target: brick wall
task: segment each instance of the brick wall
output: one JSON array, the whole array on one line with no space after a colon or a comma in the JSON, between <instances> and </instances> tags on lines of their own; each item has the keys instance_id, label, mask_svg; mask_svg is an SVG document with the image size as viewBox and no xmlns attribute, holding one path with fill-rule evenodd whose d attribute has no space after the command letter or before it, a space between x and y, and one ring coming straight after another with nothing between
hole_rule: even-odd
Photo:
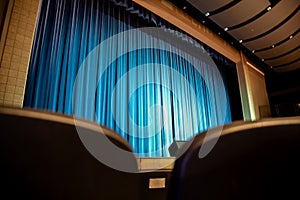
<instances>
[{"instance_id":1,"label":"brick wall","mask_svg":"<svg viewBox=\"0 0 300 200\"><path fill-rule=\"evenodd\" d=\"M5 106L22 107L23 105L24 96L27 74L34 34L37 18L40 0L15 0L14 3L10 22L8 27L8 31L0 67L0 106Z\"/></svg>"}]
</instances>

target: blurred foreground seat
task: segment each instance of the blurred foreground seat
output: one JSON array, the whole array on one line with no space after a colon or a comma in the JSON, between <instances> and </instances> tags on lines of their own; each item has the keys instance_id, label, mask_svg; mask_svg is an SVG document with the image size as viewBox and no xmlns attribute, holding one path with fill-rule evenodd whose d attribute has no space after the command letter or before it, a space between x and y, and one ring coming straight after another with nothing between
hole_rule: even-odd
<instances>
[{"instance_id":1,"label":"blurred foreground seat","mask_svg":"<svg viewBox=\"0 0 300 200\"><path fill-rule=\"evenodd\" d=\"M181 156L176 160L171 181L171 188L169 194L169 200L183 199L187 200L194 199L199 199L203 200L212 199L234 199L238 200L253 199L299 199L300 177L300 117L296 118L282 118L253 122L238 123L224 126L220 137L216 135L204 143L204 139L207 134L217 133L218 128L212 129L208 132L201 133L183 147L180 152ZM199 159L199 151L201 147L210 146L215 139L218 139L217 143L206 157Z\"/></svg>"},{"instance_id":2,"label":"blurred foreground seat","mask_svg":"<svg viewBox=\"0 0 300 200\"><path fill-rule=\"evenodd\" d=\"M0 165L1 199L65 199L79 200L108 199L139 199L139 181L137 174L118 171L102 163L90 154L83 144L79 137L77 130L90 139L93 145L93 138L100 136L100 139L107 139L120 149L127 151L127 154L121 158L113 151L104 147L102 153L105 159L109 160L116 166L123 163L133 170L137 170L137 166L136 159L128 143L115 133L104 127L83 121L78 120L75 127L74 119L61 115L56 115L48 113L29 110L22 110L6 108L0 108L0 125L1 129L0 138ZM102 142L100 141L100 149Z\"/></svg>"}]
</instances>

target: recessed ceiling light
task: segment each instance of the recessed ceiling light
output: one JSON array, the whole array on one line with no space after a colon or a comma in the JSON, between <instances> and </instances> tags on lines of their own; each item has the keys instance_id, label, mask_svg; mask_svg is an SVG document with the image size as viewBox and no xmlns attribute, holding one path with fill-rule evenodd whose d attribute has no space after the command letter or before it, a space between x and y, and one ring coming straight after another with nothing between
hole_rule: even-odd
<instances>
[{"instance_id":1,"label":"recessed ceiling light","mask_svg":"<svg viewBox=\"0 0 300 200\"><path fill-rule=\"evenodd\" d=\"M186 10L187 7L185 6L184 5L183 10Z\"/></svg>"},{"instance_id":2,"label":"recessed ceiling light","mask_svg":"<svg viewBox=\"0 0 300 200\"><path fill-rule=\"evenodd\" d=\"M252 50L252 53L255 53L255 50Z\"/></svg>"},{"instance_id":3,"label":"recessed ceiling light","mask_svg":"<svg viewBox=\"0 0 300 200\"><path fill-rule=\"evenodd\" d=\"M205 23L205 20L203 20L202 23Z\"/></svg>"},{"instance_id":4,"label":"recessed ceiling light","mask_svg":"<svg viewBox=\"0 0 300 200\"><path fill-rule=\"evenodd\" d=\"M207 17L211 14L208 12L204 14L206 15L205 16Z\"/></svg>"},{"instance_id":5,"label":"recessed ceiling light","mask_svg":"<svg viewBox=\"0 0 300 200\"><path fill-rule=\"evenodd\" d=\"M293 37L293 35L289 36L289 39L292 39Z\"/></svg>"},{"instance_id":6,"label":"recessed ceiling light","mask_svg":"<svg viewBox=\"0 0 300 200\"><path fill-rule=\"evenodd\" d=\"M272 8L270 5L267 9L267 11L270 11Z\"/></svg>"},{"instance_id":7,"label":"recessed ceiling light","mask_svg":"<svg viewBox=\"0 0 300 200\"><path fill-rule=\"evenodd\" d=\"M264 59L260 59L263 61L264 61Z\"/></svg>"},{"instance_id":8,"label":"recessed ceiling light","mask_svg":"<svg viewBox=\"0 0 300 200\"><path fill-rule=\"evenodd\" d=\"M239 40L239 43L242 43L243 41L244 40Z\"/></svg>"},{"instance_id":9,"label":"recessed ceiling light","mask_svg":"<svg viewBox=\"0 0 300 200\"><path fill-rule=\"evenodd\" d=\"M228 31L228 27L226 27L225 26L224 31Z\"/></svg>"},{"instance_id":10,"label":"recessed ceiling light","mask_svg":"<svg viewBox=\"0 0 300 200\"><path fill-rule=\"evenodd\" d=\"M220 31L219 33L218 31L218 35L221 35Z\"/></svg>"},{"instance_id":11,"label":"recessed ceiling light","mask_svg":"<svg viewBox=\"0 0 300 200\"><path fill-rule=\"evenodd\" d=\"M269 66L272 68L273 68L273 66Z\"/></svg>"}]
</instances>

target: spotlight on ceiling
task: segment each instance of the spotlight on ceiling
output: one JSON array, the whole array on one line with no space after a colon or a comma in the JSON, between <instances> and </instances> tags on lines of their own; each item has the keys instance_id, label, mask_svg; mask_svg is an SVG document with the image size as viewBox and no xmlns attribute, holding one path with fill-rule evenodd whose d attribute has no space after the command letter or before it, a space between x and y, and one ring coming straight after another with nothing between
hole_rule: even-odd
<instances>
[{"instance_id":1,"label":"spotlight on ceiling","mask_svg":"<svg viewBox=\"0 0 300 200\"><path fill-rule=\"evenodd\" d=\"M206 15L205 16L207 17L211 14L208 12L204 14Z\"/></svg>"},{"instance_id":2,"label":"spotlight on ceiling","mask_svg":"<svg viewBox=\"0 0 300 200\"><path fill-rule=\"evenodd\" d=\"M267 11L269 11L273 8L270 6L268 8L267 6Z\"/></svg>"},{"instance_id":3,"label":"spotlight on ceiling","mask_svg":"<svg viewBox=\"0 0 300 200\"><path fill-rule=\"evenodd\" d=\"M228 31L228 27L226 27L225 26L224 31Z\"/></svg>"},{"instance_id":4,"label":"spotlight on ceiling","mask_svg":"<svg viewBox=\"0 0 300 200\"><path fill-rule=\"evenodd\" d=\"M244 40L239 40L239 43L242 43L243 41Z\"/></svg>"}]
</instances>

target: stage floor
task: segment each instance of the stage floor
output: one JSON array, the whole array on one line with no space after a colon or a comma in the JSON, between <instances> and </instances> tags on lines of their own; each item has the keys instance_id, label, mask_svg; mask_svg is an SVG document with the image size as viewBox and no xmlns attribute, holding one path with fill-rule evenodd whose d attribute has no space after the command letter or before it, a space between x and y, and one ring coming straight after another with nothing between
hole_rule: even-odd
<instances>
[{"instance_id":1,"label":"stage floor","mask_svg":"<svg viewBox=\"0 0 300 200\"><path fill-rule=\"evenodd\" d=\"M173 170L174 164L176 158L175 157L171 157L165 158L157 157L159 158L137 158L138 169L141 171L156 171L158 170L171 171Z\"/></svg>"}]
</instances>

